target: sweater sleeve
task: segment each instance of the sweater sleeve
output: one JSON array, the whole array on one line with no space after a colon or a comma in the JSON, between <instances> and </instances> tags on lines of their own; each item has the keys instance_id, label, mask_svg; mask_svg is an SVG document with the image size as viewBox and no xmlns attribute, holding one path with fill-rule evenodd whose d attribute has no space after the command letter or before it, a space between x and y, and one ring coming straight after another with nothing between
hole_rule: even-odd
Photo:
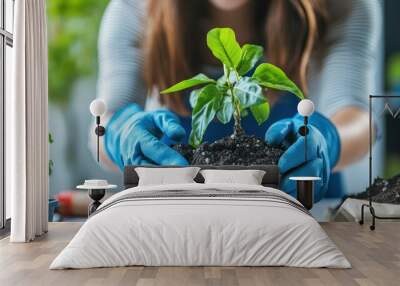
<instances>
[{"instance_id":1,"label":"sweater sleeve","mask_svg":"<svg viewBox=\"0 0 400 286\"><path fill-rule=\"evenodd\" d=\"M146 90L142 74L143 58L140 45L143 27L143 21L145 10L144 1L130 0L111 0L103 16L100 28L98 43L98 57L99 67L97 87L97 98L103 99L107 104L109 111L113 112L129 103L136 103L143 107L146 97Z\"/></svg>"},{"instance_id":2,"label":"sweater sleeve","mask_svg":"<svg viewBox=\"0 0 400 286\"><path fill-rule=\"evenodd\" d=\"M332 43L326 53L320 67L315 69L311 68L309 96L316 104L317 109L326 116L330 116L339 110L344 107L353 106L368 109L368 95L380 91L379 87L381 66L381 58L380 54L382 51L380 44L382 24L381 6L379 0L352 0L348 2L350 11L345 19L334 24L330 27L327 40Z\"/></svg>"}]
</instances>

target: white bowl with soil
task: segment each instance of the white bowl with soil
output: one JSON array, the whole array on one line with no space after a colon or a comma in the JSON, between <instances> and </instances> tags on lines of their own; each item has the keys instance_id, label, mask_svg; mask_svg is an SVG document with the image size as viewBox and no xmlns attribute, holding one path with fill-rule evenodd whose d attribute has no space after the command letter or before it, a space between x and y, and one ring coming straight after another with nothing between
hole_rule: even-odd
<instances>
[{"instance_id":1,"label":"white bowl with soil","mask_svg":"<svg viewBox=\"0 0 400 286\"><path fill-rule=\"evenodd\" d=\"M363 192L355 195L351 195L343 202L338 211L336 217L344 218L344 219L358 222L361 218L361 208L362 204L368 204L368 191L370 191L372 200L376 215L387 217L400 217L400 174L388 179L376 178L372 186ZM371 215L368 210L365 210L365 220L371 220Z\"/></svg>"}]
</instances>

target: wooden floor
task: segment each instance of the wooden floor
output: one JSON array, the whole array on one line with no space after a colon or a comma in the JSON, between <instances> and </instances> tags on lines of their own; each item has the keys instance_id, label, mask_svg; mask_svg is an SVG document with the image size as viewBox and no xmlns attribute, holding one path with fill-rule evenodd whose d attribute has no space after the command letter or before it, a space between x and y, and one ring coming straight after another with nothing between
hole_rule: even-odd
<instances>
[{"instance_id":1,"label":"wooden floor","mask_svg":"<svg viewBox=\"0 0 400 286\"><path fill-rule=\"evenodd\" d=\"M344 253L352 264L353 268L348 270L328 269L311 269L276 267L134 267L79 270L48 270L48 266L81 226L81 223L51 223L49 229L49 233L41 239L29 244L10 244L7 237L0 241L0 286L35 285L73 286L78 285L138 285L142 286L165 285L169 286L190 285L225 285L229 286L240 285L246 286L277 285L382 285L386 286L395 285L400 285L400 223L378 223L376 231L372 232L365 226L360 226L354 223L325 223L323 227Z\"/></svg>"}]
</instances>

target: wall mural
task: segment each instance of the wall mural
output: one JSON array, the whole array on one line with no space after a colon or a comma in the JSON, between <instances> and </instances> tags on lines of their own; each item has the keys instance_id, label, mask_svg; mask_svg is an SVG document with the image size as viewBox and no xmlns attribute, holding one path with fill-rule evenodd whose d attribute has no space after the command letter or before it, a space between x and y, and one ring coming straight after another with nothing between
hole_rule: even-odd
<instances>
[{"instance_id":1,"label":"wall mural","mask_svg":"<svg viewBox=\"0 0 400 286\"><path fill-rule=\"evenodd\" d=\"M86 195L72 190L87 179L103 179L122 188L124 166L136 165L184 166L189 165L277 165L281 174L281 188L290 195L296 196L296 183L288 178L296 176L314 176L322 179L315 183L315 203L327 198L336 200L336 206L347 196L362 196L369 182L364 174L368 169L368 142L356 148L365 149L361 157L349 161L336 172L336 167L341 164L342 147L337 124L331 114L353 106L368 107L368 93L381 90L381 74L379 56L382 48L378 42L356 47L354 42L344 43L350 54L355 50L364 55L359 59L352 57L343 59L340 52L325 41L336 22L328 22L317 8L313 12L318 24L314 33L307 33L303 24L295 14L296 9L287 9L291 16L281 18L279 23L270 26L265 1L248 1L238 12L257 11L251 23L240 23L218 13L228 12L216 8L213 1L192 1L190 5L176 4L177 17L172 17L172 8L161 5L150 5L148 10L141 1L129 0L95 1L89 0L84 3L59 1L48 1L49 39L49 84L51 148L51 197L58 199L62 215L81 215L89 202ZM400 154L393 147L390 156L385 155L384 130L375 143L375 172L381 177L393 177L400 168ZM313 114L306 119L297 108L299 102L306 98L313 102ZM387 102L381 111L400 119L400 105ZM391 66L390 85L397 88L400 77L394 60ZM372 2L375 19L379 23L381 7ZM341 15L350 15L348 6L337 5ZM377 128L385 130L387 115ZM309 124L305 138L301 130ZM277 26L297 28L280 30ZM361 29L359 34L364 35L363 27L350 27ZM367 108L361 108L361 112L368 113ZM324 209L323 217L329 217ZM333 57L335 64L329 63Z\"/></svg>"}]
</instances>

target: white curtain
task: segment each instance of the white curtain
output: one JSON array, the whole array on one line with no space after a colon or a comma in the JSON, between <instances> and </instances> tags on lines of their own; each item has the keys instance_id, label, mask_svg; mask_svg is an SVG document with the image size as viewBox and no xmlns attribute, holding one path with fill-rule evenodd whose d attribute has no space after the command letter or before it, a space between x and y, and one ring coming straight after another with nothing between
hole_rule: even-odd
<instances>
[{"instance_id":1,"label":"white curtain","mask_svg":"<svg viewBox=\"0 0 400 286\"><path fill-rule=\"evenodd\" d=\"M7 187L11 188L11 199L12 203L11 216L11 234L10 241L15 242L28 242L47 232L48 224L48 126L47 112L48 108L47 32L45 0L15 0L14 47L13 92L11 98L8 99L6 115L6 161L7 166L6 181Z\"/></svg>"}]
</instances>

